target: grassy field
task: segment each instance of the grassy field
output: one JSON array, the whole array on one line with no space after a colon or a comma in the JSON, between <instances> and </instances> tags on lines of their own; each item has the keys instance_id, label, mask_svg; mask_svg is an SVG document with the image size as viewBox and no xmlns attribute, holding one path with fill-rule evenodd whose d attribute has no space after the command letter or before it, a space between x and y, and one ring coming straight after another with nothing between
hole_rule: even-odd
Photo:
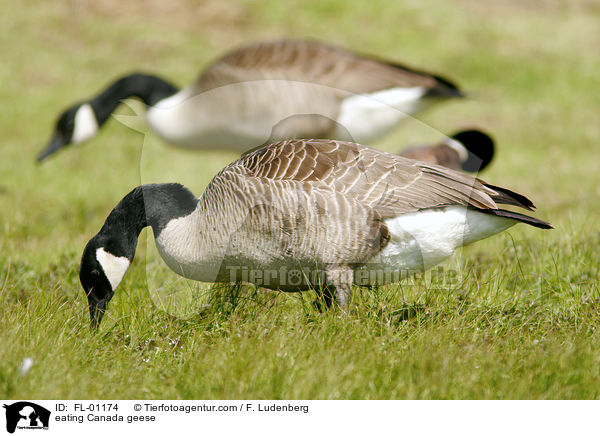
<instances>
[{"instance_id":1,"label":"grassy field","mask_svg":"<svg viewBox=\"0 0 600 436\"><path fill-rule=\"evenodd\" d=\"M341 0L293 1L137 1L25 2L0 2L0 43L2 47L0 125L0 398L399 399L587 399L600 397L600 229L597 222L600 215L600 55L600 4L592 1L392 1L346 2ZM147 291L146 278L170 280L174 277L144 255L151 247L143 243L112 304L99 334L90 334L86 301L77 276L81 250L120 198L141 181L180 181L199 195L212 176L237 155L230 153L193 153L167 147L154 137L145 137L113 120L92 142L63 152L39 167L33 160L49 137L56 116L65 106L98 91L118 75L135 70L155 72L185 86L202 67L222 51L252 39L284 36L314 37L443 73L461 84L472 98L439 106L374 145L391 152L466 126L478 126L494 134L498 148L497 159L481 178L528 195L538 206L537 216L555 224L552 232L522 226L466 248L444 266L444 273L369 292L357 289L349 316L314 311L309 304L314 296L246 292L236 305L222 304L207 313L182 319L156 306L157 297ZM34 366L25 377L17 370L25 357L33 358Z\"/></svg>"}]
</instances>

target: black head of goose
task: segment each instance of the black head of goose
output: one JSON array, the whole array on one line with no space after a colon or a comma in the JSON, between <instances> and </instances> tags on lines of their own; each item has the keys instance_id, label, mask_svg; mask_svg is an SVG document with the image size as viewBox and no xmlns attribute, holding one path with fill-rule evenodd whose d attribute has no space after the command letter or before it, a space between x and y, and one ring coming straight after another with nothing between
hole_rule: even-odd
<instances>
[{"instance_id":1,"label":"black head of goose","mask_svg":"<svg viewBox=\"0 0 600 436\"><path fill-rule=\"evenodd\" d=\"M486 168L493 159L495 146L492 138L487 134L479 130L465 130L456 133L440 143L432 145L426 145L409 148L400 153L401 156L425 162L444 166L456 170L461 170L469 172L479 172Z\"/></svg>"},{"instance_id":2,"label":"black head of goose","mask_svg":"<svg viewBox=\"0 0 600 436\"><path fill-rule=\"evenodd\" d=\"M66 109L59 117L56 123L54 133L48 145L38 156L38 161L42 161L55 152L68 145L81 143L95 136L98 132L100 127L106 123L112 113L121 103L125 99L132 97L138 98L150 107L167 98L177 93L177 88L163 79L156 76L139 73L135 73L119 78L100 94L87 101L79 102Z\"/></svg>"},{"instance_id":3,"label":"black head of goose","mask_svg":"<svg viewBox=\"0 0 600 436\"><path fill-rule=\"evenodd\" d=\"M290 140L267 146L246 155L226 167L211 181L202 195L197 199L180 184L156 184L139 186L123 198L109 215L99 233L90 240L83 253L79 277L88 298L92 325L98 325L109 302L134 257L137 239L142 228L151 225L160 255L170 268L184 277L206 282L250 281L260 286L286 291L301 291L312 287L322 289L328 305L336 300L344 309L348 304L352 284L369 285L395 281L406 274L427 269L452 255L455 249L500 232L519 222L546 229L552 226L536 218L499 208L502 203L532 210L534 205L522 195L487 183L461 172L393 155L356 144L331 140ZM257 273L243 276L249 270Z\"/></svg>"},{"instance_id":4,"label":"black head of goose","mask_svg":"<svg viewBox=\"0 0 600 436\"><path fill-rule=\"evenodd\" d=\"M421 110L431 103L463 95L453 83L439 76L397 64L361 55L319 42L285 40L252 44L229 53L208 66L196 81L180 90L160 78L143 74L133 74L119 79L96 97L70 107L59 117L52 140L38 156L39 162L68 144L82 142L93 137L124 98L137 97L148 106L146 118L152 130L170 144L187 148L232 149L240 153L264 143L269 137L274 126L284 119L301 114L314 114L322 116L317 122L300 127L290 122L277 139L304 137L324 137L345 139L343 133L337 131L336 122L348 129L352 138L359 142L368 141L384 134L405 117Z\"/></svg>"}]
</instances>

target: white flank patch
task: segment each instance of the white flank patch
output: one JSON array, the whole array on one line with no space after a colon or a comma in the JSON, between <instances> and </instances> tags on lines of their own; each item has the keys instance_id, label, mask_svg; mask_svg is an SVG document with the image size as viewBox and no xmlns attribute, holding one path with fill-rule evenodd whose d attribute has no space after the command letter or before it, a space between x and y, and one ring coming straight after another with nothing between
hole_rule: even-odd
<instances>
[{"instance_id":1,"label":"white flank patch","mask_svg":"<svg viewBox=\"0 0 600 436\"><path fill-rule=\"evenodd\" d=\"M355 142L367 142L383 135L402 119L422 109L422 97L426 90L422 87L412 87L410 88L395 88L368 94L357 95L347 98L342 101L340 113L337 122L348 131ZM337 135L346 133L336 131Z\"/></svg>"},{"instance_id":2,"label":"white flank patch","mask_svg":"<svg viewBox=\"0 0 600 436\"><path fill-rule=\"evenodd\" d=\"M115 290L121 281L130 264L129 260L125 257L117 257L106 251L102 247L97 249L96 258L103 270L105 275L109 281L113 290Z\"/></svg>"},{"instance_id":3,"label":"white flank patch","mask_svg":"<svg viewBox=\"0 0 600 436\"><path fill-rule=\"evenodd\" d=\"M462 162L465 162L468 158L468 152L464 145L458 141L455 140L451 138L448 138L442 143L450 147L455 150L458 154Z\"/></svg>"},{"instance_id":4,"label":"white flank patch","mask_svg":"<svg viewBox=\"0 0 600 436\"><path fill-rule=\"evenodd\" d=\"M393 269L416 271L423 271L434 266L452 255L457 248L491 236L504 230L517 223L515 220L475 211L458 206L452 206L441 209L434 209L402 215L385 221L391 233L391 240L379 256L378 261Z\"/></svg>"},{"instance_id":5,"label":"white flank patch","mask_svg":"<svg viewBox=\"0 0 600 436\"><path fill-rule=\"evenodd\" d=\"M98 124L93 110L90 104L87 103L80 106L76 113L74 120L74 128L71 140L72 143L76 144L87 140L94 136L98 131Z\"/></svg>"}]
</instances>

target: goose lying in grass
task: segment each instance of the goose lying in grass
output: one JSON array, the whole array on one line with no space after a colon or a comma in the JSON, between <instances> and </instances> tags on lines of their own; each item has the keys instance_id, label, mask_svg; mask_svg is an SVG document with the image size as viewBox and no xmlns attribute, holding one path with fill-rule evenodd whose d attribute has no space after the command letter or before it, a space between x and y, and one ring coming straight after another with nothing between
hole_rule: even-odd
<instances>
[{"instance_id":1,"label":"goose lying in grass","mask_svg":"<svg viewBox=\"0 0 600 436\"><path fill-rule=\"evenodd\" d=\"M120 78L95 97L72 105L59 116L51 141L38 157L39 162L67 145L84 142L94 136L124 99L134 97L143 101L147 107L146 118L152 130L168 143L181 147L203 149L226 149L243 152L263 144L270 138L273 127L283 120L291 119L274 139L328 137L347 140L346 129L354 141L366 142L385 134L401 120L435 102L463 96L455 85L442 77L369 56L360 55L321 42L285 40L248 45L226 55L207 67L196 81L180 90L172 84L156 76L137 73ZM345 130L338 133L337 125L344 126ZM316 115L292 119L297 115Z\"/></svg>"},{"instance_id":2,"label":"goose lying in grass","mask_svg":"<svg viewBox=\"0 0 600 436\"><path fill-rule=\"evenodd\" d=\"M357 144L332 140L289 140L266 146L248 154L224 168L210 183L199 199L180 184L156 184L139 186L124 197L108 216L102 228L87 244L81 260L80 279L88 299L92 325L98 326L109 302L134 257L138 236L144 227L151 225L160 255L172 270L187 278L208 282L242 281L241 270L257 271L250 280L260 286L287 291L302 291L311 287L321 289L327 306L336 301L343 309L348 306L352 284L371 285L399 279L407 273L428 269L452 255L456 249L502 231L520 222L548 230L552 225L536 218L499 208L499 205L510 205L532 210L534 205L525 197L507 189L488 184L462 172L393 155ZM401 275L370 275L383 270Z\"/></svg>"}]
</instances>

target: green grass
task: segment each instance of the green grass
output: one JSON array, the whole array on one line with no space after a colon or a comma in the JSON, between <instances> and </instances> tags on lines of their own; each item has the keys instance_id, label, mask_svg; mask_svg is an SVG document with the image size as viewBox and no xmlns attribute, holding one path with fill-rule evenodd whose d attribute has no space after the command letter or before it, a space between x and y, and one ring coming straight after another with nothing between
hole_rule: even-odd
<instances>
[{"instance_id":1,"label":"green grass","mask_svg":"<svg viewBox=\"0 0 600 436\"><path fill-rule=\"evenodd\" d=\"M0 398L290 398L301 399L502 398L598 398L600 394L600 350L599 227L600 57L596 55L600 40L600 7L595 2L517 2L421 1L320 2L239 1L173 2L88 1L62 5L24 1L17 6L0 2L1 82L0 245ZM538 217L551 221L557 228L550 232L523 226L468 247L443 267L456 274L421 278L373 291L356 290L350 314L318 313L309 306L314 295L245 292L237 305L221 304L203 314L181 319L155 305L158 296L147 291L146 278L171 280L175 277L145 257L145 243L116 294L99 334L90 334L86 301L77 276L79 257L87 240L99 229L109 211L124 194L142 181L180 181L199 194L213 175L236 156L231 153L193 153L166 147L153 136L145 142L140 169L143 136L113 121L92 142L63 152L40 167L33 160L46 141L60 109L99 90L113 78L131 70L154 71L182 85L191 81L202 67L225 49L259 37L308 36L327 40L446 74L461 84L472 96L470 100L438 106L375 145L390 152L468 126L479 126L496 136L498 157L483 179L528 194L538 206ZM32 357L35 365L24 378L17 374L23 358Z\"/></svg>"}]
</instances>

